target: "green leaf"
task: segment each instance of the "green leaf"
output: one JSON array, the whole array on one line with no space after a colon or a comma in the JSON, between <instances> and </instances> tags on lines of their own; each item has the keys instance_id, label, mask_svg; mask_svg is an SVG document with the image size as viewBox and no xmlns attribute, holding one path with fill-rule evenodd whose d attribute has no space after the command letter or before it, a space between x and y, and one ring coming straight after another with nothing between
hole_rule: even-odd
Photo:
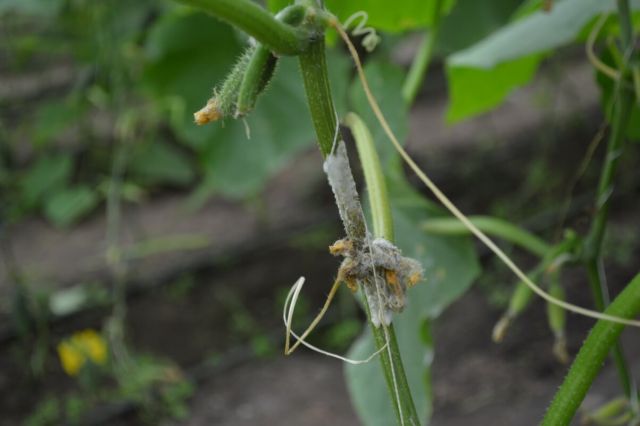
<instances>
[{"instance_id":1,"label":"green leaf","mask_svg":"<svg viewBox=\"0 0 640 426\"><path fill-rule=\"evenodd\" d=\"M41 146L45 145L71 125L80 121L84 112L82 104L72 99L66 99L64 100L55 100L44 103L38 106L38 109L35 115L35 122L30 122L30 126L32 130L33 139L36 145Z\"/></svg>"},{"instance_id":2,"label":"green leaf","mask_svg":"<svg viewBox=\"0 0 640 426\"><path fill-rule=\"evenodd\" d=\"M411 290L415 293L409 297L413 300L418 300L423 314L431 318L435 318L454 301L466 292L479 272L479 267L475 251L469 238L435 236L417 232L421 223L430 218L441 216L441 211L410 187L407 181L396 179L390 185L391 202L394 207L393 211L397 244L405 254L419 260L425 268L425 282Z\"/></svg>"},{"instance_id":3,"label":"green leaf","mask_svg":"<svg viewBox=\"0 0 640 426\"><path fill-rule=\"evenodd\" d=\"M368 15L367 26L371 26L377 29L389 32L399 32L419 28L430 27L433 23L436 0L396 0L391 8L387 0L326 0L326 7L343 22L356 12L365 11ZM446 15L455 4L455 0L443 0L442 14Z\"/></svg>"},{"instance_id":4,"label":"green leaf","mask_svg":"<svg viewBox=\"0 0 640 426\"><path fill-rule=\"evenodd\" d=\"M430 387L430 369L433 358L433 345L421 341L420 330L427 322L420 316L418 307L409 305L401 316L396 317L394 321L397 340L401 352L406 374L417 411L423 425L428 424L427 419L431 417L432 405L432 397ZM382 371L379 360L375 359L366 364L357 365L345 364L345 375L352 402L358 414L362 424L366 426L387 426L397 424L396 416L391 402L389 392ZM357 339L348 354L348 358L359 359L367 359L376 349L371 330L367 328L365 332Z\"/></svg>"},{"instance_id":5,"label":"green leaf","mask_svg":"<svg viewBox=\"0 0 640 426\"><path fill-rule=\"evenodd\" d=\"M446 69L449 86L449 106L446 117L448 123L453 123L489 110L500 105L503 101L513 90L526 84L532 79L542 58L540 55L533 55L497 65L489 69L460 66L453 66L448 64Z\"/></svg>"},{"instance_id":6,"label":"green leaf","mask_svg":"<svg viewBox=\"0 0 640 426\"><path fill-rule=\"evenodd\" d=\"M3 0L0 4L0 15L13 13L18 14L45 17L51 16L59 13L64 4L62 0Z\"/></svg>"},{"instance_id":7,"label":"green leaf","mask_svg":"<svg viewBox=\"0 0 640 426\"><path fill-rule=\"evenodd\" d=\"M505 97L515 88L524 85L533 77L541 59L548 52L570 43L578 36L585 25L596 15L614 9L616 3L600 0L564 0L556 3L550 13L539 11L525 16L509 24L472 46L449 57L447 61L447 74L451 96L451 101L446 119L451 123L488 110L500 104Z\"/></svg>"},{"instance_id":8,"label":"green leaf","mask_svg":"<svg viewBox=\"0 0 640 426\"><path fill-rule=\"evenodd\" d=\"M47 194L64 187L67 183L71 175L73 164L71 156L60 154L54 155L41 155L36 162L27 172L22 178L20 183L21 197L27 208L33 208L37 206Z\"/></svg>"},{"instance_id":9,"label":"green leaf","mask_svg":"<svg viewBox=\"0 0 640 426\"><path fill-rule=\"evenodd\" d=\"M289 5L293 4L293 0L267 0L267 8L273 12L277 12Z\"/></svg>"},{"instance_id":10,"label":"green leaf","mask_svg":"<svg viewBox=\"0 0 640 426\"><path fill-rule=\"evenodd\" d=\"M466 48L487 36L508 22L513 14L521 4L521 0L493 0L489 2L474 0L457 0L449 15L445 16L442 22L436 50L444 55Z\"/></svg>"},{"instance_id":11,"label":"green leaf","mask_svg":"<svg viewBox=\"0 0 640 426\"><path fill-rule=\"evenodd\" d=\"M218 192L235 197L247 197L259 191L268 178L279 170L295 154L312 143L313 131L297 63L294 58L281 58L273 81L258 101L255 109L246 119L246 125L250 130L251 138L247 139L245 122L231 120L199 127L193 124L193 113L205 104L214 85L223 79L242 49L231 28L205 15L197 13L181 13L168 16L152 30L147 47L151 63L145 74L146 83L155 95L165 99L179 99L184 106L181 120L174 120L173 127L179 137L196 150L205 179L200 193L209 194ZM338 111L344 110L347 75L350 63L344 57L333 54L328 57L333 92L340 95L335 98Z\"/></svg>"},{"instance_id":12,"label":"green leaf","mask_svg":"<svg viewBox=\"0 0 640 426\"><path fill-rule=\"evenodd\" d=\"M405 74L402 69L388 62L377 60L368 63L365 67L365 71L370 87L378 102L385 116L391 125L394 132L399 140L404 140L408 133L408 109L402 97L402 90ZM374 140L383 168L396 158L397 154L377 120L370 107L360 81L356 78L352 83L349 92L350 105L368 126Z\"/></svg>"},{"instance_id":13,"label":"green leaf","mask_svg":"<svg viewBox=\"0 0 640 426\"><path fill-rule=\"evenodd\" d=\"M130 172L145 185L155 185L166 184L182 186L191 183L194 177L193 166L184 153L172 146L162 142L153 142L142 147L132 156L130 164Z\"/></svg>"},{"instance_id":14,"label":"green leaf","mask_svg":"<svg viewBox=\"0 0 640 426\"><path fill-rule=\"evenodd\" d=\"M57 192L47 199L45 206L45 215L53 224L59 227L65 227L71 225L92 210L97 204L99 200L96 194L88 186L80 185Z\"/></svg>"},{"instance_id":15,"label":"green leaf","mask_svg":"<svg viewBox=\"0 0 640 426\"><path fill-rule=\"evenodd\" d=\"M391 8L387 0L325 0L326 8L343 22L356 12L363 11L367 13L368 17L367 26L371 26L377 29L392 32L398 32L423 27L430 27L433 23L436 0L397 0ZM267 3L270 10L276 12L293 2L289 0L268 0ZM455 4L456 0L441 0L445 3L442 8L442 15L447 14Z\"/></svg>"}]
</instances>

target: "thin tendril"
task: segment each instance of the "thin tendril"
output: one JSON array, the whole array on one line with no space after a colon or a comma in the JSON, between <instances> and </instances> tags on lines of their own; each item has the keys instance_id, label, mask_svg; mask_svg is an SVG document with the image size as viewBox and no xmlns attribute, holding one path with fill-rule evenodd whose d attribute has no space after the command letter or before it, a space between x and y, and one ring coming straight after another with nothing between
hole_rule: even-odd
<instances>
[{"instance_id":1,"label":"thin tendril","mask_svg":"<svg viewBox=\"0 0 640 426\"><path fill-rule=\"evenodd\" d=\"M586 53L589 60L593 66L603 74L614 80L618 80L621 77L618 71L601 61L594 51L594 45L601 30L609 15L605 13L606 14L602 14L594 26L588 37L586 45Z\"/></svg>"},{"instance_id":2,"label":"thin tendril","mask_svg":"<svg viewBox=\"0 0 640 426\"><path fill-rule=\"evenodd\" d=\"M356 365L368 363L388 347L388 343L379 349L364 360L356 360L323 350L309 343L304 340L316 326L326 312L342 280L336 280L324 305L320 312L312 322L305 332L299 336L291 329L293 317L298 298L305 281L305 277L300 277L292 287L289 292L285 301L283 311L283 320L286 328L285 355L289 355L301 344L314 351L323 355L338 359L349 364ZM296 339L296 343L290 347L290 335Z\"/></svg>"}]
</instances>

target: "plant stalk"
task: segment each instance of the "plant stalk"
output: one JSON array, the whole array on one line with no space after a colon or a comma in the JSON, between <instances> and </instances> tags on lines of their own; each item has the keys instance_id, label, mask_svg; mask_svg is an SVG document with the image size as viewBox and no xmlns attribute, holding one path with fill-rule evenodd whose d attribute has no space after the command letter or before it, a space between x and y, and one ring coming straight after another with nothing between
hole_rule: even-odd
<instances>
[{"instance_id":1,"label":"plant stalk","mask_svg":"<svg viewBox=\"0 0 640 426\"><path fill-rule=\"evenodd\" d=\"M439 34L443 0L436 0L434 7L433 25L424 36L416 56L412 63L409 71L402 88L402 95L404 100L407 105L412 105L422 85L432 58L435 45Z\"/></svg>"},{"instance_id":2,"label":"plant stalk","mask_svg":"<svg viewBox=\"0 0 640 426\"><path fill-rule=\"evenodd\" d=\"M324 38L321 37L311 43L307 51L300 55L300 64L309 106L316 132L320 149L325 158L332 152L334 142L339 136L335 111L330 88L324 48ZM419 424L419 420L410 391L392 323L387 327L375 327L371 322L371 327L375 342L378 350L388 343L388 348L380 353L380 357L384 374L389 390L390 396L399 424ZM371 313L365 297L364 299L368 318L371 318ZM356 236L365 240L366 235ZM381 219L373 223L383 223Z\"/></svg>"},{"instance_id":3,"label":"plant stalk","mask_svg":"<svg viewBox=\"0 0 640 426\"><path fill-rule=\"evenodd\" d=\"M296 55L302 53L306 48L309 42L310 34L302 28L294 27L278 20L266 10L250 0L176 0L182 3L198 8L241 29L269 48L276 53L286 55Z\"/></svg>"},{"instance_id":4,"label":"plant stalk","mask_svg":"<svg viewBox=\"0 0 640 426\"><path fill-rule=\"evenodd\" d=\"M374 237L381 237L393 243L394 238L393 221L384 174L371 134L362 120L355 113L349 113L346 118L346 123L351 130L355 140L369 195ZM394 405L399 423L411 425L420 423L404 368L393 325L387 326L376 327L372 325L372 329L377 349L382 348L388 341L389 351L382 351L380 355L385 376ZM397 385L397 390L400 407L397 406L396 391L393 386L394 378ZM369 307L367 305L367 311L370 317ZM402 418L400 413L398 409L402 409ZM364 298L366 304L367 298Z\"/></svg>"},{"instance_id":5,"label":"plant stalk","mask_svg":"<svg viewBox=\"0 0 640 426\"><path fill-rule=\"evenodd\" d=\"M601 369L608 354L624 328L624 325L603 320L599 320L593 328L582 346L560 388L556 394L542 422L542 426L557 426L568 425L571 421L596 376ZM640 314L640 274L638 274L627 286L605 311L606 314L625 318L632 318Z\"/></svg>"},{"instance_id":6,"label":"plant stalk","mask_svg":"<svg viewBox=\"0 0 640 426\"><path fill-rule=\"evenodd\" d=\"M503 239L521 247L526 250L539 257L544 257L551 251L551 246L535 235L507 221L501 219L488 216L471 216L469 218L474 225L487 234ZM421 228L425 231L429 233L444 235L469 235L470 231L458 220L454 218L438 218L427 220L421 224Z\"/></svg>"},{"instance_id":7,"label":"plant stalk","mask_svg":"<svg viewBox=\"0 0 640 426\"><path fill-rule=\"evenodd\" d=\"M319 147L323 157L329 156L335 142L339 136L339 131L336 113L333 103L326 61L324 37L320 37L309 45L307 50L299 56L299 61L309 108L316 133Z\"/></svg>"},{"instance_id":8,"label":"plant stalk","mask_svg":"<svg viewBox=\"0 0 640 426\"><path fill-rule=\"evenodd\" d=\"M607 224L611 196L614 189L614 177L621 157L634 99L633 93L625 87L626 72L628 67L629 49L632 49L633 37L631 17L628 0L617 0L621 31L622 49L624 58L621 64L620 77L616 82L613 98L611 132L596 195L595 215L585 242L583 261L587 269L590 287L596 308L603 311L608 302L608 290L601 277L600 271L602 244ZM621 384L627 396L631 396L633 380L626 361L620 344L616 343L613 349L612 355L620 377Z\"/></svg>"}]
</instances>

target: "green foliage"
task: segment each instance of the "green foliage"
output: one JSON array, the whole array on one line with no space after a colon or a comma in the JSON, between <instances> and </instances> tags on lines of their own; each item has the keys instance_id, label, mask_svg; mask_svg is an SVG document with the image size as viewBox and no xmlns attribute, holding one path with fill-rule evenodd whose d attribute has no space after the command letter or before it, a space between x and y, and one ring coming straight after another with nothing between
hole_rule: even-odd
<instances>
[{"instance_id":1,"label":"green foliage","mask_svg":"<svg viewBox=\"0 0 640 426\"><path fill-rule=\"evenodd\" d=\"M384 0L326 0L325 4L326 8L343 22L356 12L365 11L369 17L367 24L381 30L393 33L431 26L434 20L436 0L401 0L394 4L393 8L389 8L389 3ZM293 2L289 0L268 0L267 4L272 11L278 11ZM444 3L443 8L443 14L447 14L455 4L456 0L442 0Z\"/></svg>"},{"instance_id":2,"label":"green foliage","mask_svg":"<svg viewBox=\"0 0 640 426\"><path fill-rule=\"evenodd\" d=\"M73 164L70 157L62 154L55 154L51 155L44 155L38 158L36 162L29 169L20 181L20 186L23 202L26 208L33 208L43 201L48 195L65 187L69 181L72 171Z\"/></svg>"},{"instance_id":3,"label":"green foliage","mask_svg":"<svg viewBox=\"0 0 640 426\"><path fill-rule=\"evenodd\" d=\"M611 122L613 109L615 81L601 72L597 70L596 79L601 91L602 109L608 121ZM640 141L640 102L634 102L631 107L629 123L627 130L627 137L632 140L636 141ZM614 58L614 52L612 52L613 47L609 46L602 56L602 61L606 64L614 68L618 68L619 64L617 64Z\"/></svg>"},{"instance_id":4,"label":"green foliage","mask_svg":"<svg viewBox=\"0 0 640 426\"><path fill-rule=\"evenodd\" d=\"M153 141L143 146L132 155L131 161L130 172L135 179L146 186L162 184L181 186L185 186L192 182L195 176L191 162L187 156L180 150L169 144L158 141Z\"/></svg>"},{"instance_id":5,"label":"green foliage","mask_svg":"<svg viewBox=\"0 0 640 426\"><path fill-rule=\"evenodd\" d=\"M400 140L404 140L408 133L408 108L402 98L401 89L404 78L404 72L398 67L382 60L370 62L365 68L365 73L372 89L378 100L383 112L393 127L394 132ZM366 123L370 123L369 129L374 140L379 157L384 168L394 163L397 158L397 154L389 141L382 128L378 123L369 105L365 94L359 81L355 79L349 90L349 99L351 107L362 119Z\"/></svg>"},{"instance_id":6,"label":"green foliage","mask_svg":"<svg viewBox=\"0 0 640 426\"><path fill-rule=\"evenodd\" d=\"M45 214L50 221L57 226L62 227L68 226L76 221L94 208L97 204L99 200L95 192L85 185L77 185L60 190L47 199L45 206Z\"/></svg>"},{"instance_id":7,"label":"green foliage","mask_svg":"<svg viewBox=\"0 0 640 426\"><path fill-rule=\"evenodd\" d=\"M500 64L488 69L478 67L458 65L447 65L447 76L449 83L449 107L446 118L450 124L483 112L500 105L512 90L528 83L534 75L541 59L541 55L533 55Z\"/></svg>"},{"instance_id":8,"label":"green foliage","mask_svg":"<svg viewBox=\"0 0 640 426\"><path fill-rule=\"evenodd\" d=\"M215 83L222 80L224 73L228 71L241 49L240 41L236 39L231 28L205 15L197 13L176 13L165 17L156 26L150 35L147 46L150 62L145 75L145 80L155 96L177 98L182 105L182 117L173 126L176 133L198 153L204 176L203 190L208 194L218 192L234 197L245 197L256 193L270 176L281 168L294 154L310 144L312 131L310 119L291 119L307 109L298 69L293 59L283 58L267 91L259 100L255 111L246 118L246 123L228 120L222 125L216 123L203 127L193 126L192 113L206 103L207 95ZM333 86L337 93L344 92L345 78L348 64L345 59L334 56L329 58L330 72L334 82ZM212 50L209 45L201 40L216 40L218 48ZM337 101L339 110L345 103L338 97ZM247 137L246 125L250 129L251 138Z\"/></svg>"},{"instance_id":9,"label":"green foliage","mask_svg":"<svg viewBox=\"0 0 640 426\"><path fill-rule=\"evenodd\" d=\"M450 104L447 116L448 122L454 122L488 110L498 105L512 90L529 82L534 75L540 62L544 55L575 40L594 16L604 12L611 12L615 7L614 2L603 2L599 0L566 0L557 3L549 14L541 10L528 14L519 14L519 18L508 24L472 46L450 56L447 60L447 74L450 90Z\"/></svg>"}]
</instances>

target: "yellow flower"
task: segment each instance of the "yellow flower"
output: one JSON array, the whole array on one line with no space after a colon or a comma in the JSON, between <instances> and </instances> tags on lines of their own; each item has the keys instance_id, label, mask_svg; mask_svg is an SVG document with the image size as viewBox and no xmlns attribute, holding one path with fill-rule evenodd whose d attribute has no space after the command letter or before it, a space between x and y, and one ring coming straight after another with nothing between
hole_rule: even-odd
<instances>
[{"instance_id":1,"label":"yellow flower","mask_svg":"<svg viewBox=\"0 0 640 426\"><path fill-rule=\"evenodd\" d=\"M74 333L70 338L63 341L57 346L57 350L61 364L65 372L71 376L76 376L88 361L98 365L104 365L107 360L107 346L104 340L95 330L88 329Z\"/></svg>"}]
</instances>

